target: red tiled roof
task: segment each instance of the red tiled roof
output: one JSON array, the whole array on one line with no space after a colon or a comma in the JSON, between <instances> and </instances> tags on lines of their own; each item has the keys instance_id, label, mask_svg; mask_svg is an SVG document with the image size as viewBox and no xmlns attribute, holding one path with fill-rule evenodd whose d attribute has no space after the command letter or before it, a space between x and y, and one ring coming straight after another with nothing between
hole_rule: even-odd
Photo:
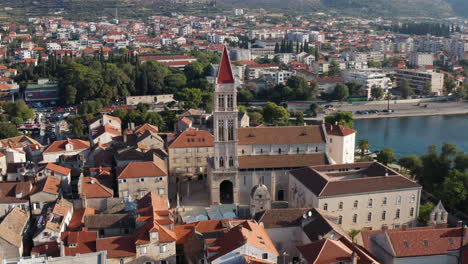
<instances>
[{"instance_id":1,"label":"red tiled roof","mask_svg":"<svg viewBox=\"0 0 468 264\"><path fill-rule=\"evenodd\" d=\"M334 263L347 262L351 261L351 257L353 253L349 248L345 246L342 242L328 239L315 242L305 245L297 247L302 256L306 259L307 263L312 263L323 264Z\"/></svg>"},{"instance_id":2,"label":"red tiled roof","mask_svg":"<svg viewBox=\"0 0 468 264\"><path fill-rule=\"evenodd\" d=\"M84 224L84 220L86 215L92 215L96 214L96 210L91 208L83 208L85 209L81 209L75 210L70 221L68 225L68 231L80 231Z\"/></svg>"},{"instance_id":3,"label":"red tiled roof","mask_svg":"<svg viewBox=\"0 0 468 264\"><path fill-rule=\"evenodd\" d=\"M119 174L118 179L131 178L154 177L168 176L167 175L167 173L153 162L149 161L144 161L146 162L130 162Z\"/></svg>"},{"instance_id":4,"label":"red tiled roof","mask_svg":"<svg viewBox=\"0 0 468 264\"><path fill-rule=\"evenodd\" d=\"M169 144L169 148L178 148L201 147L214 147L214 137L210 132L203 130L198 130L194 128L189 128L181 133L180 135Z\"/></svg>"},{"instance_id":5,"label":"red tiled roof","mask_svg":"<svg viewBox=\"0 0 468 264\"><path fill-rule=\"evenodd\" d=\"M101 182L98 178L94 177L85 177L81 178L81 188L80 197L89 199L90 198L109 198L113 197L114 192L111 188L102 183Z\"/></svg>"},{"instance_id":6,"label":"red tiled roof","mask_svg":"<svg viewBox=\"0 0 468 264\"><path fill-rule=\"evenodd\" d=\"M89 253L96 252L96 242L98 235L98 231L79 231L75 232L61 232L61 239L64 243L64 252L65 256L73 256L77 254L84 254ZM77 244L75 245L72 244Z\"/></svg>"},{"instance_id":7,"label":"red tiled roof","mask_svg":"<svg viewBox=\"0 0 468 264\"><path fill-rule=\"evenodd\" d=\"M45 169L51 170L58 173L65 175L69 175L71 173L71 169L60 166L53 163L48 163L45 167Z\"/></svg>"},{"instance_id":8,"label":"red tiled roof","mask_svg":"<svg viewBox=\"0 0 468 264\"><path fill-rule=\"evenodd\" d=\"M115 236L117 237L98 238L96 242L96 251L107 251L107 258L121 258L128 257L136 255L135 238L131 236Z\"/></svg>"},{"instance_id":9,"label":"red tiled roof","mask_svg":"<svg viewBox=\"0 0 468 264\"><path fill-rule=\"evenodd\" d=\"M197 223L189 223L191 224L177 225L174 226L174 230L176 237L176 244L179 245L186 243L187 239L189 238L190 234L192 234L195 229L195 227Z\"/></svg>"},{"instance_id":10,"label":"red tiled roof","mask_svg":"<svg viewBox=\"0 0 468 264\"><path fill-rule=\"evenodd\" d=\"M82 150L87 149L91 146L89 142L77 139L66 139L68 140L56 141L55 141L50 145L43 151L44 153L53 152L64 152L66 144L70 144L73 146L73 150Z\"/></svg>"},{"instance_id":11,"label":"red tiled roof","mask_svg":"<svg viewBox=\"0 0 468 264\"><path fill-rule=\"evenodd\" d=\"M334 125L326 123L326 130L328 135L341 136L347 136L356 133L356 131L352 129L344 127L345 126L339 125Z\"/></svg>"},{"instance_id":12,"label":"red tiled roof","mask_svg":"<svg viewBox=\"0 0 468 264\"><path fill-rule=\"evenodd\" d=\"M217 79L217 83L220 84L234 83L234 77L232 72L231 65L227 48L228 47L224 46L223 52L220 64L218 71Z\"/></svg>"},{"instance_id":13,"label":"red tiled roof","mask_svg":"<svg viewBox=\"0 0 468 264\"><path fill-rule=\"evenodd\" d=\"M389 241L393 248L396 257L405 257L422 256L446 254L450 251L459 249L461 244L462 234L462 228L435 228L433 229L413 229L390 231L386 231ZM427 245L426 247L425 241L427 241ZM408 246L405 246L405 241Z\"/></svg>"},{"instance_id":14,"label":"red tiled roof","mask_svg":"<svg viewBox=\"0 0 468 264\"><path fill-rule=\"evenodd\" d=\"M279 254L268 234L263 227L259 225L252 221L244 221L244 222L233 228L216 239L213 246L208 248L208 250L217 252L208 261L212 261L246 244L248 244L254 247L278 256Z\"/></svg>"},{"instance_id":15,"label":"red tiled roof","mask_svg":"<svg viewBox=\"0 0 468 264\"><path fill-rule=\"evenodd\" d=\"M32 193L36 193L42 191L50 194L57 195L59 191L61 180L57 178L49 176L37 182L36 183L33 189Z\"/></svg>"},{"instance_id":16,"label":"red tiled roof","mask_svg":"<svg viewBox=\"0 0 468 264\"><path fill-rule=\"evenodd\" d=\"M287 144L314 143L325 143L326 141L321 125L315 125L313 126L296 126L274 127L265 127L243 128L238 128L238 137L239 145L252 145Z\"/></svg>"},{"instance_id":17,"label":"red tiled roof","mask_svg":"<svg viewBox=\"0 0 468 264\"><path fill-rule=\"evenodd\" d=\"M155 133L159 132L159 128L156 126L146 123L140 126L136 127L134 133L137 134L141 135L145 134L145 132L149 131Z\"/></svg>"}]
</instances>

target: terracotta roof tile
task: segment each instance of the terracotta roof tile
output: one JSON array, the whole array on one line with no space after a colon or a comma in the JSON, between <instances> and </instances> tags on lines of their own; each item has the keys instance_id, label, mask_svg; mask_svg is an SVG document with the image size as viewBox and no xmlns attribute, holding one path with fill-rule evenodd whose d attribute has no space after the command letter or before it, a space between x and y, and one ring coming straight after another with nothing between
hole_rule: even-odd
<instances>
[{"instance_id":1,"label":"terracotta roof tile","mask_svg":"<svg viewBox=\"0 0 468 264\"><path fill-rule=\"evenodd\" d=\"M346 262L350 262L353 252L341 242L334 240L327 239L315 242L303 246L299 246L298 249L301 253L302 256L306 259L307 263L325 264L332 263Z\"/></svg>"},{"instance_id":2,"label":"terracotta roof tile","mask_svg":"<svg viewBox=\"0 0 468 264\"><path fill-rule=\"evenodd\" d=\"M131 236L116 236L118 237L98 238L96 242L96 251L107 251L107 258L122 258L126 257L135 256L136 254L135 239Z\"/></svg>"},{"instance_id":3,"label":"terracotta roof tile","mask_svg":"<svg viewBox=\"0 0 468 264\"><path fill-rule=\"evenodd\" d=\"M85 198L108 198L113 197L114 193L112 189L110 187L103 183L98 178L94 177L84 177L80 179L81 183L80 197Z\"/></svg>"},{"instance_id":4,"label":"terracotta roof tile","mask_svg":"<svg viewBox=\"0 0 468 264\"><path fill-rule=\"evenodd\" d=\"M61 180L57 178L48 176L50 177L44 177L46 178L40 180L35 184L31 193L44 192L55 195L57 195L60 189L60 186Z\"/></svg>"},{"instance_id":5,"label":"terracotta roof tile","mask_svg":"<svg viewBox=\"0 0 468 264\"><path fill-rule=\"evenodd\" d=\"M207 131L203 130L198 130L193 128L189 128L181 133L180 135L169 144L169 148L179 148L200 147L214 147L214 136Z\"/></svg>"},{"instance_id":6,"label":"terracotta roof tile","mask_svg":"<svg viewBox=\"0 0 468 264\"><path fill-rule=\"evenodd\" d=\"M58 173L65 175L69 175L71 173L71 169L57 165L53 163L47 163L47 166L46 164L45 169L51 170Z\"/></svg>"},{"instance_id":7,"label":"terracotta roof tile","mask_svg":"<svg viewBox=\"0 0 468 264\"><path fill-rule=\"evenodd\" d=\"M83 208L85 209L81 209L75 210L70 221L68 225L68 231L80 231L81 229L84 225L84 220L87 215L93 215L97 213L95 209L89 208Z\"/></svg>"},{"instance_id":8,"label":"terracotta roof tile","mask_svg":"<svg viewBox=\"0 0 468 264\"><path fill-rule=\"evenodd\" d=\"M302 126L268 127L260 127L238 128L238 145L259 145L282 144L290 144L313 143L326 143L325 135L322 126L317 125L313 126Z\"/></svg>"},{"instance_id":9,"label":"terracotta roof tile","mask_svg":"<svg viewBox=\"0 0 468 264\"><path fill-rule=\"evenodd\" d=\"M215 255L209 258L209 261L212 261L246 244L248 244L252 246L278 256L279 254L268 234L263 227L259 225L252 221L244 221L244 222L233 228L216 239L213 250L216 251Z\"/></svg>"},{"instance_id":10,"label":"terracotta roof tile","mask_svg":"<svg viewBox=\"0 0 468 264\"><path fill-rule=\"evenodd\" d=\"M83 150L88 149L90 148L90 144L89 142L77 139L67 139L69 140L55 141L50 145L43 151L44 153L53 152L64 152L66 144L70 144L73 146L73 150Z\"/></svg>"},{"instance_id":11,"label":"terracotta roof tile","mask_svg":"<svg viewBox=\"0 0 468 264\"><path fill-rule=\"evenodd\" d=\"M61 239L64 243L64 250L65 256L73 256L77 254L84 254L89 253L96 252L96 243L98 232L94 231L79 231L75 232L61 232Z\"/></svg>"},{"instance_id":12,"label":"terracotta roof tile","mask_svg":"<svg viewBox=\"0 0 468 264\"><path fill-rule=\"evenodd\" d=\"M157 166L154 162L148 161L144 162L130 162L119 174L118 179L132 178L153 177L162 177L167 176L167 174L164 170Z\"/></svg>"},{"instance_id":13,"label":"terracotta roof tile","mask_svg":"<svg viewBox=\"0 0 468 264\"><path fill-rule=\"evenodd\" d=\"M341 125L338 125L326 124L326 130L328 135L341 136L347 136L356 133L356 130L355 130L348 128L345 127Z\"/></svg>"}]
</instances>

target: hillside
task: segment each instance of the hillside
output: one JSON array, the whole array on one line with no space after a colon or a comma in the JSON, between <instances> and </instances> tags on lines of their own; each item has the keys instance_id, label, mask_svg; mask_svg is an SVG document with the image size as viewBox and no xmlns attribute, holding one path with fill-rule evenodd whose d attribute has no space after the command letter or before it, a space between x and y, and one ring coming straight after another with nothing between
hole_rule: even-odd
<instances>
[{"instance_id":1,"label":"hillside","mask_svg":"<svg viewBox=\"0 0 468 264\"><path fill-rule=\"evenodd\" d=\"M465 6L468 6L468 0L283 0L220 0L224 3L237 6L245 6L269 8L288 9L292 11L304 10L304 8L311 9L312 11L321 10L335 11L340 14L351 15L376 16L395 17L393 16L407 17L445 17L453 15L452 5L446 1L451 1L452 4L465 3ZM467 12L459 11L459 15L468 15Z\"/></svg>"},{"instance_id":2,"label":"hillside","mask_svg":"<svg viewBox=\"0 0 468 264\"><path fill-rule=\"evenodd\" d=\"M80 20L95 19L102 16L112 17L118 8L120 17L133 18L143 18L153 15L163 14L173 11L196 15L214 15L222 12L221 7L215 8L205 5L192 5L188 6L171 4L165 0L2 0L2 7L0 7L0 22L12 22L23 20L27 17L59 14L69 19ZM297 13L321 11L331 11L341 15L400 17L446 17L455 14L462 16L468 16L468 0L462 0L218 0L219 6L232 7L245 7L262 8Z\"/></svg>"}]
</instances>

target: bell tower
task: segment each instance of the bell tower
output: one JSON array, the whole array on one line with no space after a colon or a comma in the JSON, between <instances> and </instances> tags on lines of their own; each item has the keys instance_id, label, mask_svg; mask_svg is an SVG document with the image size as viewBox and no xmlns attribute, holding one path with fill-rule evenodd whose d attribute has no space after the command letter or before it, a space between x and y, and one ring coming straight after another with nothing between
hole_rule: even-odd
<instances>
[{"instance_id":1,"label":"bell tower","mask_svg":"<svg viewBox=\"0 0 468 264\"><path fill-rule=\"evenodd\" d=\"M213 128L215 137L214 148L214 155L210 167L211 171L210 175L211 199L211 203L224 203L228 204L237 202L237 191L238 187L237 178L238 169L237 154L237 131L238 121L237 98L237 91L229 57L227 48L224 47L222 56L215 83L214 96Z\"/></svg>"}]
</instances>

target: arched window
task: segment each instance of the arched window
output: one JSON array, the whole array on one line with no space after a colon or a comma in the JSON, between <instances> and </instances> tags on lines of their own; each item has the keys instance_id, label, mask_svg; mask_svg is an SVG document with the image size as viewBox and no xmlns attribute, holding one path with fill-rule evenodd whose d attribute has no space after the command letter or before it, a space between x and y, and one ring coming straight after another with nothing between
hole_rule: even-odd
<instances>
[{"instance_id":1,"label":"arched window","mask_svg":"<svg viewBox=\"0 0 468 264\"><path fill-rule=\"evenodd\" d=\"M396 212L396 216L395 216L398 220L400 217L400 209L397 209Z\"/></svg>"},{"instance_id":2,"label":"arched window","mask_svg":"<svg viewBox=\"0 0 468 264\"><path fill-rule=\"evenodd\" d=\"M341 210L343 209L343 202L339 202L339 204L338 209Z\"/></svg>"},{"instance_id":3,"label":"arched window","mask_svg":"<svg viewBox=\"0 0 468 264\"><path fill-rule=\"evenodd\" d=\"M410 210L410 216L413 217L414 215L414 208L413 206Z\"/></svg>"},{"instance_id":4,"label":"arched window","mask_svg":"<svg viewBox=\"0 0 468 264\"><path fill-rule=\"evenodd\" d=\"M341 214L338 218L338 224L342 224L342 217Z\"/></svg>"},{"instance_id":5,"label":"arched window","mask_svg":"<svg viewBox=\"0 0 468 264\"><path fill-rule=\"evenodd\" d=\"M242 154L245 154L245 152L243 148L242 150Z\"/></svg>"},{"instance_id":6,"label":"arched window","mask_svg":"<svg viewBox=\"0 0 468 264\"><path fill-rule=\"evenodd\" d=\"M224 168L224 158L222 157L220 157L219 162L219 166L220 168Z\"/></svg>"},{"instance_id":7,"label":"arched window","mask_svg":"<svg viewBox=\"0 0 468 264\"><path fill-rule=\"evenodd\" d=\"M278 190L277 196L277 200L279 201L283 201L284 199L284 191L282 190Z\"/></svg>"},{"instance_id":8,"label":"arched window","mask_svg":"<svg viewBox=\"0 0 468 264\"><path fill-rule=\"evenodd\" d=\"M370 212L369 211L367 219L369 222L372 221L372 213Z\"/></svg>"},{"instance_id":9,"label":"arched window","mask_svg":"<svg viewBox=\"0 0 468 264\"><path fill-rule=\"evenodd\" d=\"M224 120L218 120L218 140L220 141L224 141Z\"/></svg>"},{"instance_id":10,"label":"arched window","mask_svg":"<svg viewBox=\"0 0 468 264\"><path fill-rule=\"evenodd\" d=\"M372 207L373 205L373 199L369 199L368 202L368 207Z\"/></svg>"},{"instance_id":11,"label":"arched window","mask_svg":"<svg viewBox=\"0 0 468 264\"><path fill-rule=\"evenodd\" d=\"M323 210L327 211L328 209L328 203L325 203L323 207Z\"/></svg>"},{"instance_id":12,"label":"arched window","mask_svg":"<svg viewBox=\"0 0 468 264\"><path fill-rule=\"evenodd\" d=\"M383 211L382 214L382 218L381 216L382 220L386 220L386 211Z\"/></svg>"},{"instance_id":13,"label":"arched window","mask_svg":"<svg viewBox=\"0 0 468 264\"><path fill-rule=\"evenodd\" d=\"M315 150L315 152L318 152L318 147L316 147Z\"/></svg>"},{"instance_id":14,"label":"arched window","mask_svg":"<svg viewBox=\"0 0 468 264\"><path fill-rule=\"evenodd\" d=\"M233 139L234 141L234 121L232 120L228 120L228 140L232 141Z\"/></svg>"},{"instance_id":15,"label":"arched window","mask_svg":"<svg viewBox=\"0 0 468 264\"><path fill-rule=\"evenodd\" d=\"M416 196L414 193L411 197L411 198L410 202L413 203L416 201Z\"/></svg>"},{"instance_id":16,"label":"arched window","mask_svg":"<svg viewBox=\"0 0 468 264\"><path fill-rule=\"evenodd\" d=\"M356 199L354 202L354 208L358 208L358 202Z\"/></svg>"},{"instance_id":17,"label":"arched window","mask_svg":"<svg viewBox=\"0 0 468 264\"><path fill-rule=\"evenodd\" d=\"M382 205L387 205L387 197L384 197L382 203Z\"/></svg>"},{"instance_id":18,"label":"arched window","mask_svg":"<svg viewBox=\"0 0 468 264\"><path fill-rule=\"evenodd\" d=\"M225 106L225 102L224 95L219 95L218 98L218 107L220 108L224 108Z\"/></svg>"},{"instance_id":19,"label":"arched window","mask_svg":"<svg viewBox=\"0 0 468 264\"><path fill-rule=\"evenodd\" d=\"M354 214L353 217L353 223L357 223L357 216L358 218L357 214Z\"/></svg>"},{"instance_id":20,"label":"arched window","mask_svg":"<svg viewBox=\"0 0 468 264\"><path fill-rule=\"evenodd\" d=\"M441 221L445 221L446 213L444 212L442 213L441 214Z\"/></svg>"},{"instance_id":21,"label":"arched window","mask_svg":"<svg viewBox=\"0 0 468 264\"><path fill-rule=\"evenodd\" d=\"M280 154L281 154L282 151L280 147L278 150L279 155Z\"/></svg>"},{"instance_id":22,"label":"arched window","mask_svg":"<svg viewBox=\"0 0 468 264\"><path fill-rule=\"evenodd\" d=\"M229 158L229 167L234 167L234 161L232 156L230 157Z\"/></svg>"},{"instance_id":23,"label":"arched window","mask_svg":"<svg viewBox=\"0 0 468 264\"><path fill-rule=\"evenodd\" d=\"M297 151L298 154L300 152L300 148L298 146L296 151Z\"/></svg>"}]
</instances>

